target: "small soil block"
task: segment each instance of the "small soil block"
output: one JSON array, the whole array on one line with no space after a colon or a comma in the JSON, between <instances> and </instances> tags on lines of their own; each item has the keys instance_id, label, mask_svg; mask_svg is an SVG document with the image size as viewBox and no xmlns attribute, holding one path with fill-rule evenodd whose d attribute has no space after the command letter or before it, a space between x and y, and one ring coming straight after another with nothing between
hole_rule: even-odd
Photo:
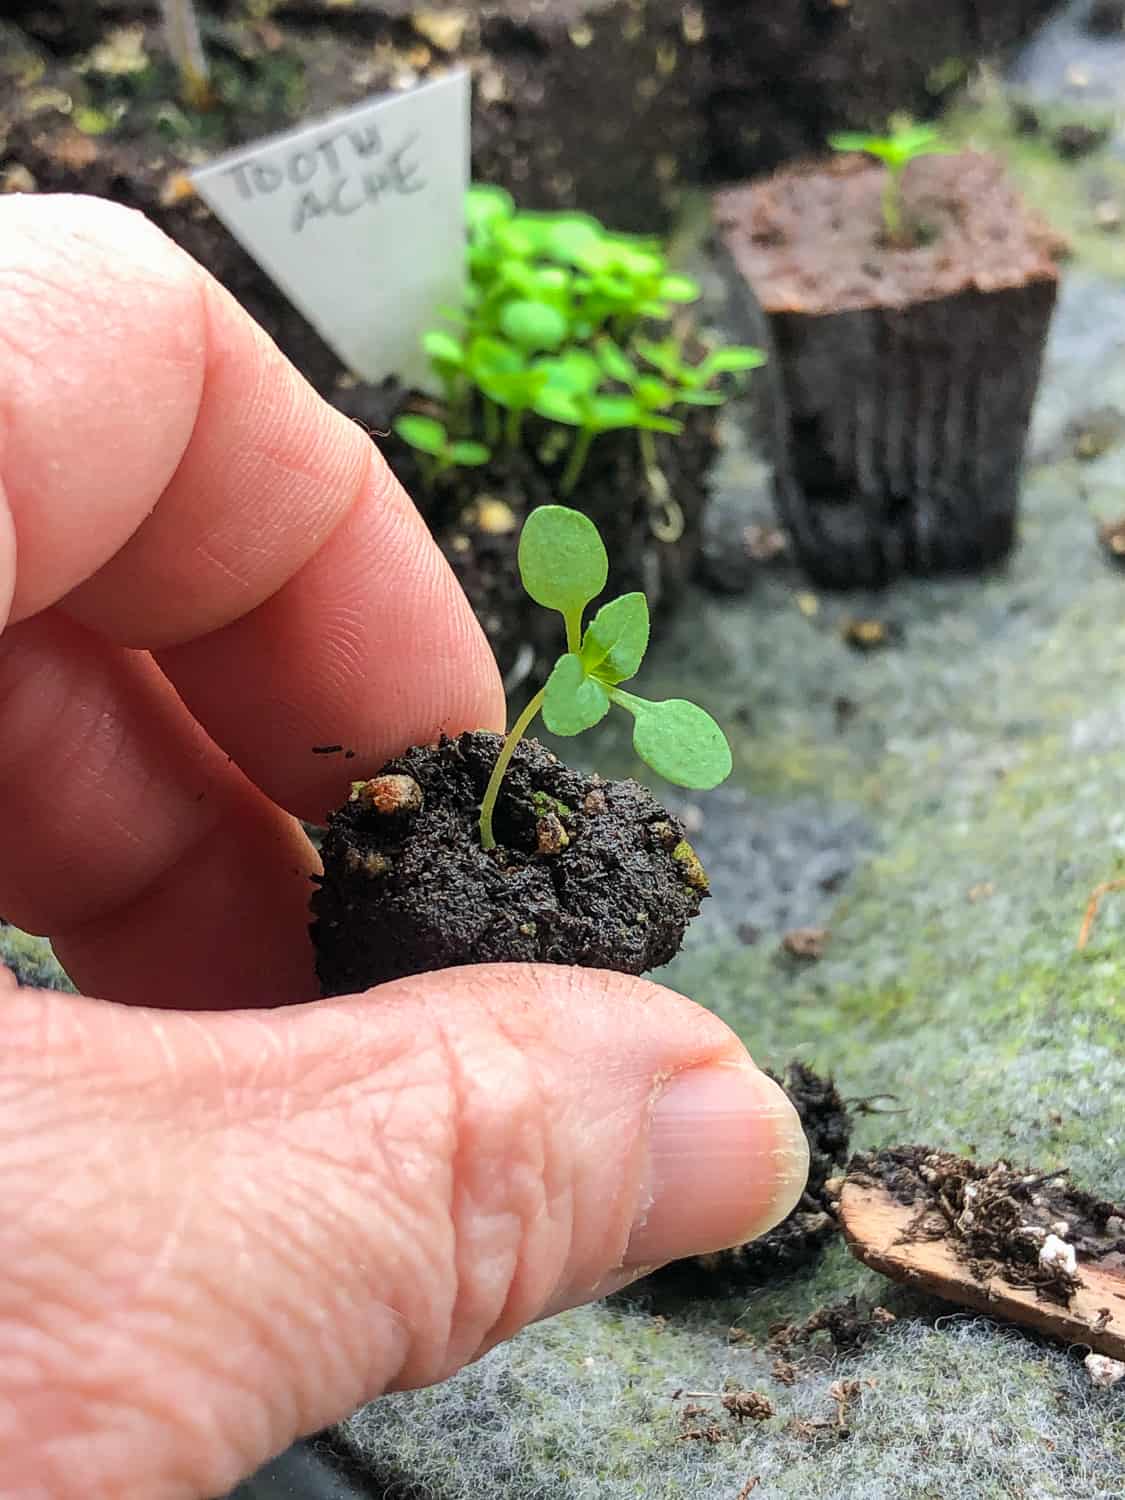
<instances>
[{"instance_id":1,"label":"small soil block","mask_svg":"<svg viewBox=\"0 0 1125 1500\"><path fill-rule=\"evenodd\" d=\"M474 963L541 962L586 966L639 974L670 961L707 891L706 877L679 823L636 781L610 782L570 770L535 740L520 742L505 777L494 817L497 848L483 849L478 824L480 804L502 743L500 736L479 732L408 751L367 783L356 783L348 801L331 816L321 851L324 873L312 903L318 975L325 995L352 993L406 975Z\"/></svg>"},{"instance_id":2,"label":"small soil block","mask_svg":"<svg viewBox=\"0 0 1125 1500\"><path fill-rule=\"evenodd\" d=\"M1069 1184L1064 1171L1044 1174L999 1162L983 1164L925 1146L907 1146L854 1157L839 1198L839 1220L853 1255L884 1275L951 1302L1033 1328L1052 1337L1116 1359L1125 1358L1125 1207L1106 1202Z\"/></svg>"},{"instance_id":3,"label":"small soil block","mask_svg":"<svg viewBox=\"0 0 1125 1500\"><path fill-rule=\"evenodd\" d=\"M905 173L902 217L913 238L909 246L890 242L881 209L885 169L857 155L794 169L716 195L715 210L741 335L765 347L770 360L763 373L765 437L773 455L777 504L800 561L826 587L876 587L904 573L976 572L1001 560L1012 546L1026 432L1056 291L1061 240L1025 209L994 158L973 152L917 159Z\"/></svg>"}]
</instances>

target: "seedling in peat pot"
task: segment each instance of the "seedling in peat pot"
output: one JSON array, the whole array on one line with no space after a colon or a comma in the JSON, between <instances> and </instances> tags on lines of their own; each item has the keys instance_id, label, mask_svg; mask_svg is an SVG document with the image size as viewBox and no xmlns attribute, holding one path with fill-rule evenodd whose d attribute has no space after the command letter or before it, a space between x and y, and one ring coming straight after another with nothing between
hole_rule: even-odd
<instances>
[{"instance_id":1,"label":"seedling in peat pot","mask_svg":"<svg viewBox=\"0 0 1125 1500\"><path fill-rule=\"evenodd\" d=\"M393 423L395 432L418 452L426 481L430 483L455 467L478 467L488 462L491 455L488 447L475 441L452 439L443 424L434 418L408 413Z\"/></svg>"},{"instance_id":2,"label":"seedling in peat pot","mask_svg":"<svg viewBox=\"0 0 1125 1500\"><path fill-rule=\"evenodd\" d=\"M567 649L556 662L544 687L532 698L503 743L481 804L480 833L483 848L494 849L493 817L504 775L519 743L540 711L547 729L558 736L572 737L597 724L615 703L634 717L633 747L642 760L669 782L695 789L709 789L724 781L732 769L731 750L720 726L703 709L682 699L652 702L629 693L619 685L637 674L647 649L649 634L648 602L641 592L626 594L602 606L583 631L585 607L606 587L609 560L596 527L584 514L566 507L550 505L533 510L520 536L518 559L523 586L534 601L563 615Z\"/></svg>"},{"instance_id":3,"label":"seedling in peat pot","mask_svg":"<svg viewBox=\"0 0 1125 1500\"><path fill-rule=\"evenodd\" d=\"M829 137L828 143L833 150L850 153L861 152L875 157L887 167L887 179L882 198L882 211L888 239L894 244L909 245L913 243L913 237L904 226L902 208L902 181L905 170L911 161L923 155L947 153L951 148L942 141L940 134L934 127L925 125L907 125L884 137L858 132L841 132Z\"/></svg>"}]
</instances>

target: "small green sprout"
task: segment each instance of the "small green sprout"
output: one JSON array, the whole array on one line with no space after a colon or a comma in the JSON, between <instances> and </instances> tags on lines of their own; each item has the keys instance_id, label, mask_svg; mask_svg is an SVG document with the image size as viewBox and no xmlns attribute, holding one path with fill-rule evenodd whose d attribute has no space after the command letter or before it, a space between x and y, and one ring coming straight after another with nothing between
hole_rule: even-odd
<instances>
[{"instance_id":1,"label":"small green sprout","mask_svg":"<svg viewBox=\"0 0 1125 1500\"><path fill-rule=\"evenodd\" d=\"M883 191L882 204L884 222L890 241L900 244L911 244L911 236L904 232L902 209L902 177L909 163L920 156L947 153L951 148L944 143L938 130L928 125L907 124L884 137L858 132L843 132L832 135L827 142L833 150L844 152L862 152L880 159L887 167L887 181Z\"/></svg>"},{"instance_id":2,"label":"small green sprout","mask_svg":"<svg viewBox=\"0 0 1125 1500\"><path fill-rule=\"evenodd\" d=\"M444 425L436 419L417 414L405 414L393 423L395 433L418 452L428 482L432 482L455 467L478 467L488 462L491 456L490 450L483 444L473 441L452 439Z\"/></svg>"},{"instance_id":3,"label":"small green sprout","mask_svg":"<svg viewBox=\"0 0 1125 1500\"><path fill-rule=\"evenodd\" d=\"M563 615L567 649L555 664L544 687L530 700L503 744L482 801L480 819L481 842L485 851L495 847L493 819L501 784L516 748L540 711L548 731L570 738L598 723L616 703L634 718L633 747L641 759L666 780L693 789L710 789L726 779L732 768L731 751L722 730L706 711L682 699L652 702L625 691L620 684L636 676L650 640L648 606L644 593L630 593L603 605L583 630L585 609L605 586L608 575L608 557L596 527L586 515L563 506L547 505L530 512L519 541L519 565L524 588L534 601Z\"/></svg>"}]
</instances>

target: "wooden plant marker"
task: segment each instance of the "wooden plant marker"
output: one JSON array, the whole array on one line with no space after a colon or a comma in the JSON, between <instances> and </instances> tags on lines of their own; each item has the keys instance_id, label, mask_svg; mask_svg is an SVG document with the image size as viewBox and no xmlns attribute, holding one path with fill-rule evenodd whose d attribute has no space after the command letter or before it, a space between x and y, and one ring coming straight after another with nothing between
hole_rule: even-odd
<instances>
[{"instance_id":1,"label":"wooden plant marker","mask_svg":"<svg viewBox=\"0 0 1125 1500\"><path fill-rule=\"evenodd\" d=\"M1031 1327L1061 1342L1081 1345L1114 1359L1125 1360L1125 1258L1110 1255L1101 1261L1078 1260L1080 1284L1067 1306L1037 1296L1034 1288L1018 1288L999 1276L981 1283L944 1238L911 1240L907 1233L918 1218L918 1206L901 1204L884 1188L847 1182L841 1192L838 1211L840 1223L851 1252L864 1264L889 1278L992 1317Z\"/></svg>"}]
</instances>

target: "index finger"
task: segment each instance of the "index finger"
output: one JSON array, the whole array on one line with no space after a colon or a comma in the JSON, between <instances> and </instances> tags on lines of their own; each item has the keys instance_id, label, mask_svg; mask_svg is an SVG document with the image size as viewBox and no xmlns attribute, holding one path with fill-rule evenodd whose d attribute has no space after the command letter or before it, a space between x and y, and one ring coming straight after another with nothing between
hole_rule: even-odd
<instances>
[{"instance_id":1,"label":"index finger","mask_svg":"<svg viewBox=\"0 0 1125 1500\"><path fill-rule=\"evenodd\" d=\"M341 768L311 753L312 745L338 742L356 751L355 771L444 730L500 725L504 707L496 666L471 611L420 517L364 432L320 400L257 327L205 272L141 217L97 200L16 195L0 206L0 328L5 352L0 368L0 523L6 508L15 532L15 579L0 543L0 602L11 589L14 621L54 605L117 645L153 650L198 720L272 798L306 817L319 817L340 792Z\"/></svg>"}]
</instances>

